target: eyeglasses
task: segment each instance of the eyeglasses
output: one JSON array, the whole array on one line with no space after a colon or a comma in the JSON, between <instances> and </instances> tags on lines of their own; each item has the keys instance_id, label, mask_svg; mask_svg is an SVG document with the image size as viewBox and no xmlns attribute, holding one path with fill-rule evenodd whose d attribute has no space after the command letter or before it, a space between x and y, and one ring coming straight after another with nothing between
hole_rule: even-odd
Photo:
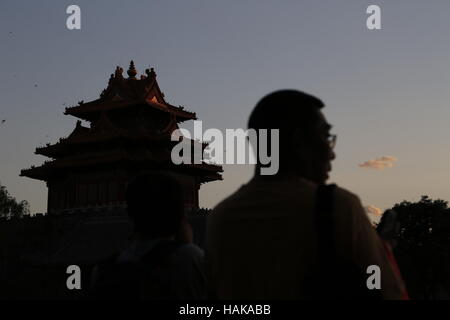
<instances>
[{"instance_id":1,"label":"eyeglasses","mask_svg":"<svg viewBox=\"0 0 450 320\"><path fill-rule=\"evenodd\" d=\"M334 149L334 148L336 144L337 139L337 135L333 134L329 134L327 138L328 143L330 148L333 149Z\"/></svg>"}]
</instances>

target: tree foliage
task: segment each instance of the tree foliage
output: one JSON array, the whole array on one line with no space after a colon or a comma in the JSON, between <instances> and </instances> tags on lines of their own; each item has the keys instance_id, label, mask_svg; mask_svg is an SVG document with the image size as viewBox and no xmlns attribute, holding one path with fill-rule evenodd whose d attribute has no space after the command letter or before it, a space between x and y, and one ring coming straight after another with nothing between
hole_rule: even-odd
<instances>
[{"instance_id":1,"label":"tree foliage","mask_svg":"<svg viewBox=\"0 0 450 320\"><path fill-rule=\"evenodd\" d=\"M398 213L397 220L400 225L399 231L396 236L397 245L394 251L410 294L414 298L431 299L446 296L450 293L450 213L447 202L443 200L433 200L426 196L422 196L420 201L416 202L412 202L404 201L395 205L392 209Z\"/></svg>"},{"instance_id":2,"label":"tree foliage","mask_svg":"<svg viewBox=\"0 0 450 320\"><path fill-rule=\"evenodd\" d=\"M29 203L25 200L19 202L13 197L9 194L5 186L0 185L0 218L5 218L9 219L15 217L21 218L25 215L29 215Z\"/></svg>"}]
</instances>

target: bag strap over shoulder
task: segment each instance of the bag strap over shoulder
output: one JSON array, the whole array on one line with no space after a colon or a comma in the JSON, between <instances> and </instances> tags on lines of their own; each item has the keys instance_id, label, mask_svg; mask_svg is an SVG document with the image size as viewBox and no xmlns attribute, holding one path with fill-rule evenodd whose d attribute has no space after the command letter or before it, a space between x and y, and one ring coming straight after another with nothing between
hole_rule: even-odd
<instances>
[{"instance_id":1,"label":"bag strap over shoulder","mask_svg":"<svg viewBox=\"0 0 450 320\"><path fill-rule=\"evenodd\" d=\"M318 243L318 264L317 268L319 277L317 281L317 287L313 290L312 297L315 298L319 297L323 298L340 299L366 299L381 300L381 293L377 290L368 290L366 283L366 275L353 263L349 261L342 261L338 258L336 242L336 227L334 201L334 191L336 184L318 186L316 197L316 206L314 219Z\"/></svg>"},{"instance_id":2,"label":"bag strap over shoulder","mask_svg":"<svg viewBox=\"0 0 450 320\"><path fill-rule=\"evenodd\" d=\"M319 263L322 265L328 265L336 260L335 236L334 215L334 191L337 185L333 184L328 185L321 185L317 188L314 221L317 234L319 257Z\"/></svg>"}]
</instances>

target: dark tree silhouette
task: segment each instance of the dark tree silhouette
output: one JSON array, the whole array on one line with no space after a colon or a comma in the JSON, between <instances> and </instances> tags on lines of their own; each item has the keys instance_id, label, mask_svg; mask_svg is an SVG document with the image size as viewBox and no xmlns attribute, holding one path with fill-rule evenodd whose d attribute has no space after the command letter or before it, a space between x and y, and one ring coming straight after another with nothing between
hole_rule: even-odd
<instances>
[{"instance_id":1,"label":"dark tree silhouette","mask_svg":"<svg viewBox=\"0 0 450 320\"><path fill-rule=\"evenodd\" d=\"M5 186L0 185L0 218L5 218L9 219L15 217L21 218L25 215L29 215L29 203L25 200L19 202L18 203L14 197L10 196Z\"/></svg>"},{"instance_id":2,"label":"dark tree silhouette","mask_svg":"<svg viewBox=\"0 0 450 320\"><path fill-rule=\"evenodd\" d=\"M447 202L443 200L433 200L426 196L422 196L420 201L414 203L405 201L395 205L392 209L398 213L397 221L401 225L396 236L397 244L394 251L411 297L417 299L430 299L445 298L449 297L450 287L450 210L447 206Z\"/></svg>"}]
</instances>

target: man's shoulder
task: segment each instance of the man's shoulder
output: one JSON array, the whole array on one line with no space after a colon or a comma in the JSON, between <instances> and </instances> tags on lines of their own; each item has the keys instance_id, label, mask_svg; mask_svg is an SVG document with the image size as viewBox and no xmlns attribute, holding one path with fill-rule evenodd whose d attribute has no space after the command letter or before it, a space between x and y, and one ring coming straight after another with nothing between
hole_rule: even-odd
<instances>
[{"instance_id":1,"label":"man's shoulder","mask_svg":"<svg viewBox=\"0 0 450 320\"><path fill-rule=\"evenodd\" d=\"M212 210L212 216L216 216L222 212L230 210L229 209L229 208L240 202L241 197L242 199L242 194L244 191L245 185L240 186L238 189L218 203Z\"/></svg>"},{"instance_id":2,"label":"man's shoulder","mask_svg":"<svg viewBox=\"0 0 450 320\"><path fill-rule=\"evenodd\" d=\"M335 199L340 203L349 205L353 205L361 203L359 196L352 192L347 189L337 186L335 188Z\"/></svg>"},{"instance_id":3,"label":"man's shoulder","mask_svg":"<svg viewBox=\"0 0 450 320\"><path fill-rule=\"evenodd\" d=\"M210 219L216 222L226 217L230 217L230 213L243 210L243 208L248 208L249 210L255 206L257 201L259 206L267 203L271 204L277 201L274 199L267 199L263 196L260 198L256 198L247 194L246 185L244 185L216 205L211 212ZM359 211L362 207L359 196L345 188L336 185L334 193L335 208L340 211ZM277 197L284 201L292 202L293 204L302 202L303 197L309 198L309 202L314 203L314 199L316 192L317 185L310 183L300 183L298 191L302 193L300 196L296 194L297 190L292 188L287 192L283 192L283 190L279 190L272 194L273 198Z\"/></svg>"},{"instance_id":4,"label":"man's shoulder","mask_svg":"<svg viewBox=\"0 0 450 320\"><path fill-rule=\"evenodd\" d=\"M344 226L348 227L351 225L358 226L358 228L365 227L370 227L371 225L367 215L360 199L358 195L344 188L337 187L335 191L334 210L339 217L338 221L343 222Z\"/></svg>"},{"instance_id":5,"label":"man's shoulder","mask_svg":"<svg viewBox=\"0 0 450 320\"><path fill-rule=\"evenodd\" d=\"M350 203L348 204L357 203L361 201L358 195L347 189L336 185L334 192L334 197L342 202ZM217 212L222 211L227 209L240 199L240 197L244 191L245 185L244 185L227 197L220 202L213 208L213 212ZM305 185L313 191L310 194L311 196L315 194L315 189L318 187L311 183Z\"/></svg>"},{"instance_id":6,"label":"man's shoulder","mask_svg":"<svg viewBox=\"0 0 450 320\"><path fill-rule=\"evenodd\" d=\"M237 194L239 190L233 193L219 202L216 206L213 207L212 212L212 213L216 213L227 209L228 207L234 203L237 198Z\"/></svg>"}]
</instances>

